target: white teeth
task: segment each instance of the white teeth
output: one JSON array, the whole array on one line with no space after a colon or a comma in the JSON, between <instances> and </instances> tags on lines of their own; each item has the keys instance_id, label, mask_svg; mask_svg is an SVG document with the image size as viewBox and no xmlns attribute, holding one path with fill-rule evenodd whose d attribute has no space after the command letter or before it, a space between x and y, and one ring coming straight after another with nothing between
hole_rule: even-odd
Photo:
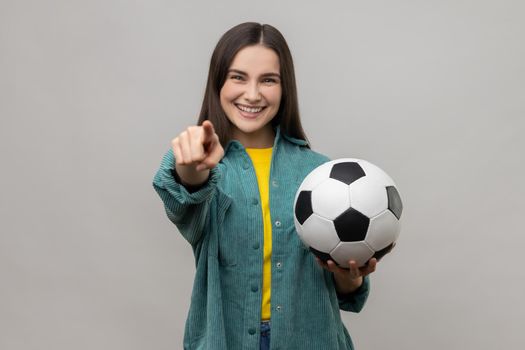
<instances>
[{"instance_id":1,"label":"white teeth","mask_svg":"<svg viewBox=\"0 0 525 350\"><path fill-rule=\"evenodd\" d=\"M256 113L260 112L263 108L262 107L254 108L246 107L241 105L237 105L238 108L243 111L251 113Z\"/></svg>"}]
</instances>

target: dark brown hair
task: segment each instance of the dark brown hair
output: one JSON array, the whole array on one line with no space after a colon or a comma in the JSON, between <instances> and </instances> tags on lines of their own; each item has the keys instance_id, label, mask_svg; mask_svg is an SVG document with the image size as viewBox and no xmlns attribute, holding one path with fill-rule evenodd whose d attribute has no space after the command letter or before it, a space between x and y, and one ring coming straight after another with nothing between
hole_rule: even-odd
<instances>
[{"instance_id":1,"label":"dark brown hair","mask_svg":"<svg viewBox=\"0 0 525 350\"><path fill-rule=\"evenodd\" d=\"M292 57L288 46L283 36L277 29L270 25L251 22L246 22L238 25L228 30L219 40L212 54L205 93L198 122L199 126L206 120L210 120L213 124L223 147L232 139L232 125L221 106L220 99L220 91L225 82L228 70L237 52L245 47L255 45L262 45L276 52L279 58L282 92L279 110L271 123L274 128L279 124L281 132L289 136L308 141L301 125L298 104L296 82Z\"/></svg>"}]
</instances>

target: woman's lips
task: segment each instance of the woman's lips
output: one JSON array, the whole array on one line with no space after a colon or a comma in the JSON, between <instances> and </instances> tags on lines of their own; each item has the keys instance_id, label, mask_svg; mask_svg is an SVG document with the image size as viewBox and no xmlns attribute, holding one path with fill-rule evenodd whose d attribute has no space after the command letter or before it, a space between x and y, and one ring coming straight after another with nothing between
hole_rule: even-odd
<instances>
[{"instance_id":1,"label":"woman's lips","mask_svg":"<svg viewBox=\"0 0 525 350\"><path fill-rule=\"evenodd\" d=\"M260 115L262 111L267 107L264 106L260 106L254 107L256 106L249 106L237 104L235 104L236 107L242 116L246 118L253 119Z\"/></svg>"}]
</instances>

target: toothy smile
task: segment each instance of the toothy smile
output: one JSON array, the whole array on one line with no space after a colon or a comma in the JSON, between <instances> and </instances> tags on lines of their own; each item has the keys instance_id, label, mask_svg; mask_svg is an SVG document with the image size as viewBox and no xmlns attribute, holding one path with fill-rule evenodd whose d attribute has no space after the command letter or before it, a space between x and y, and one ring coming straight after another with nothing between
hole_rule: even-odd
<instances>
[{"instance_id":1,"label":"toothy smile","mask_svg":"<svg viewBox=\"0 0 525 350\"><path fill-rule=\"evenodd\" d=\"M235 104L237 108L241 110L242 111L250 113L258 113L264 109L266 107L260 107L262 106L256 107L251 107L238 104Z\"/></svg>"}]
</instances>

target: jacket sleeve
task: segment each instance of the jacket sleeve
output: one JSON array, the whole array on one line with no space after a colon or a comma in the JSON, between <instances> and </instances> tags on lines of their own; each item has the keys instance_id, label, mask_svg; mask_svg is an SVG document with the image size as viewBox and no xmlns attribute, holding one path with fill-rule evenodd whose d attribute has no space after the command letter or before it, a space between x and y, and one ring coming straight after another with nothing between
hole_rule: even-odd
<instances>
[{"instance_id":1,"label":"jacket sleeve","mask_svg":"<svg viewBox=\"0 0 525 350\"><path fill-rule=\"evenodd\" d=\"M339 304L339 307L341 310L353 312L357 313L361 311L364 306L369 294L370 287L370 283L369 276L364 276L362 284L357 290L351 293L347 294L341 294L336 292Z\"/></svg>"},{"instance_id":2,"label":"jacket sleeve","mask_svg":"<svg viewBox=\"0 0 525 350\"><path fill-rule=\"evenodd\" d=\"M194 245L201 239L208 214L210 205L217 188L217 184L220 174L218 166L212 169L208 181L196 191L190 193L184 186L177 182L172 173L175 166L174 152L170 149L163 158L159 169L153 179L153 186L163 202L167 216L177 227L183 236L190 244Z\"/></svg>"}]
</instances>

